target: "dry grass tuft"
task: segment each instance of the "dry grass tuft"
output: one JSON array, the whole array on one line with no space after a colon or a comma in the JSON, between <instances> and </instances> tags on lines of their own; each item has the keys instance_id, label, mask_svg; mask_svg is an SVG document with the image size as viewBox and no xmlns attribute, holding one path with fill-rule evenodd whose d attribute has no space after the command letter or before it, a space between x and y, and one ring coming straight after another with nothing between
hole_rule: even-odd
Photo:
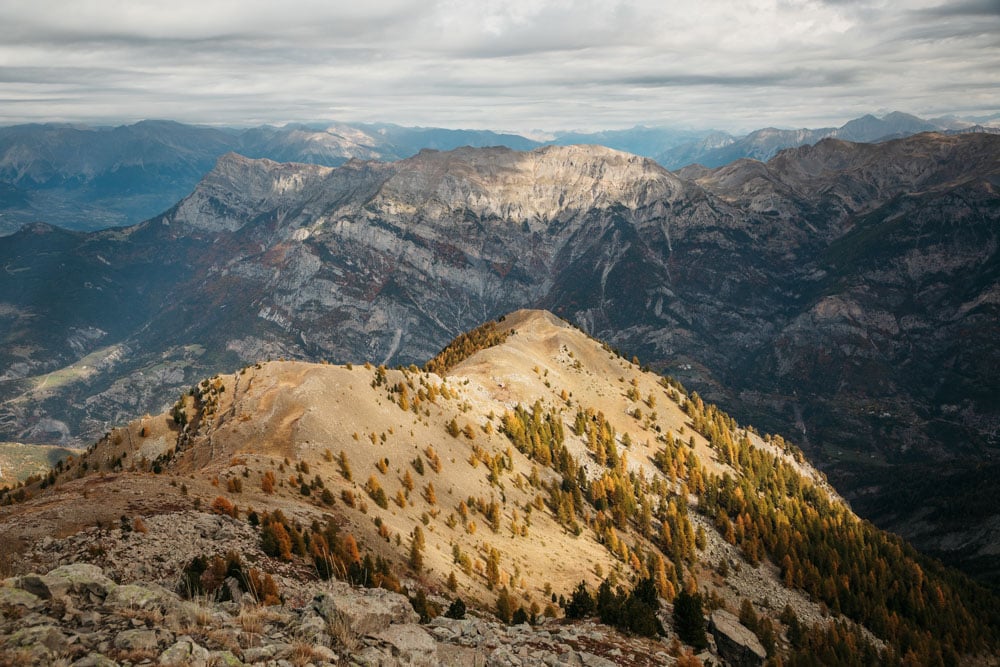
<instances>
[{"instance_id":1,"label":"dry grass tuft","mask_svg":"<svg viewBox=\"0 0 1000 667\"><path fill-rule=\"evenodd\" d=\"M236 654L241 648L240 644L234 632L226 629L209 629L202 635L206 638L208 646L217 646Z\"/></svg>"},{"instance_id":2,"label":"dry grass tuft","mask_svg":"<svg viewBox=\"0 0 1000 667\"><path fill-rule=\"evenodd\" d=\"M195 621L199 627L206 627L210 625L212 617L212 612L210 608L206 607L200 607L195 617Z\"/></svg>"},{"instance_id":3,"label":"dry grass tuft","mask_svg":"<svg viewBox=\"0 0 1000 667\"><path fill-rule=\"evenodd\" d=\"M157 627L161 626L164 620L164 615L159 608L142 609L131 605L118 611L118 615L130 619L136 619L145 622L149 625Z\"/></svg>"},{"instance_id":4,"label":"dry grass tuft","mask_svg":"<svg viewBox=\"0 0 1000 667\"><path fill-rule=\"evenodd\" d=\"M0 539L0 578L7 578L16 574L20 560L19 554L22 547L22 541L19 539L6 539Z\"/></svg>"},{"instance_id":5,"label":"dry grass tuft","mask_svg":"<svg viewBox=\"0 0 1000 667\"><path fill-rule=\"evenodd\" d=\"M157 652L151 650L139 649L131 650L119 650L114 652L115 657L118 662L136 664L148 661L155 660L158 656Z\"/></svg>"},{"instance_id":6,"label":"dry grass tuft","mask_svg":"<svg viewBox=\"0 0 1000 667\"><path fill-rule=\"evenodd\" d=\"M33 663L35 657L33 653L26 649L8 650L0 649L0 664L5 666L9 665L14 666L29 665Z\"/></svg>"},{"instance_id":7,"label":"dry grass tuft","mask_svg":"<svg viewBox=\"0 0 1000 667\"><path fill-rule=\"evenodd\" d=\"M243 606L240 611L237 620L244 633L244 640L248 647L256 645L263 633L265 624L266 610L260 606Z\"/></svg>"},{"instance_id":8,"label":"dry grass tuft","mask_svg":"<svg viewBox=\"0 0 1000 667\"><path fill-rule=\"evenodd\" d=\"M188 634L193 636L196 634L204 634L205 629L209 627L212 621L213 605L212 599L208 596L202 595L194 596L190 599L193 609L193 613L183 613L179 619L181 622L175 625L172 629L181 634Z\"/></svg>"},{"instance_id":9,"label":"dry grass tuft","mask_svg":"<svg viewBox=\"0 0 1000 667\"><path fill-rule=\"evenodd\" d=\"M349 653L353 653L359 648L360 644L359 638L346 619L340 616L336 616L329 620L327 625L329 633L335 646L340 646Z\"/></svg>"},{"instance_id":10,"label":"dry grass tuft","mask_svg":"<svg viewBox=\"0 0 1000 667\"><path fill-rule=\"evenodd\" d=\"M314 661L315 656L313 652L313 646L310 642L303 640L298 640L293 645L292 652L288 660L296 667L304 667Z\"/></svg>"}]
</instances>

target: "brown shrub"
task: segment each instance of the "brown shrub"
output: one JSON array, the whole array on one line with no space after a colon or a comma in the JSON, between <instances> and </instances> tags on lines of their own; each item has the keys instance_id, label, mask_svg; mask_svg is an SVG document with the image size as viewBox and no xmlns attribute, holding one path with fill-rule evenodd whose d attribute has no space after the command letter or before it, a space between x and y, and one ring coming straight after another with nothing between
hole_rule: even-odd
<instances>
[{"instance_id":1,"label":"brown shrub","mask_svg":"<svg viewBox=\"0 0 1000 667\"><path fill-rule=\"evenodd\" d=\"M214 513L222 515L226 515L234 518L238 518L238 509L227 499L219 495L212 503L211 508Z\"/></svg>"},{"instance_id":2,"label":"brown shrub","mask_svg":"<svg viewBox=\"0 0 1000 667\"><path fill-rule=\"evenodd\" d=\"M261 482L261 488L263 492L267 494L272 494L274 491L275 481L275 474L271 471L267 471L264 475Z\"/></svg>"}]
</instances>

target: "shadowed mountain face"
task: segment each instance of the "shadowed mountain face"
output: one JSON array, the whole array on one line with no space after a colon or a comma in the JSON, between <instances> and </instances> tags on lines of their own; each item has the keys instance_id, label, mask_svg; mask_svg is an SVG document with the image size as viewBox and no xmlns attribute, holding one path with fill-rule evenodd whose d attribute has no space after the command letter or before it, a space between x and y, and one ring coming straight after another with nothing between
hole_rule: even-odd
<instances>
[{"instance_id":1,"label":"shadowed mountain face","mask_svg":"<svg viewBox=\"0 0 1000 667\"><path fill-rule=\"evenodd\" d=\"M739 416L798 441L865 513L932 550L989 573L996 567L996 509L968 501L994 486L992 469L1000 421L997 332L1000 137L926 134L874 146L832 140L783 152L766 164L743 160L716 170L692 168L675 175L646 159L594 147L549 147L525 153L500 148L426 152L394 164L351 161L337 169L225 156L192 194L165 214L134 227L80 235L37 224L0 240L0 329L6 333L0 356L0 437L33 441L84 441L133 415L161 410L201 376L269 357L420 363L460 331L519 307L543 306L678 378Z\"/></svg>"}]
</instances>

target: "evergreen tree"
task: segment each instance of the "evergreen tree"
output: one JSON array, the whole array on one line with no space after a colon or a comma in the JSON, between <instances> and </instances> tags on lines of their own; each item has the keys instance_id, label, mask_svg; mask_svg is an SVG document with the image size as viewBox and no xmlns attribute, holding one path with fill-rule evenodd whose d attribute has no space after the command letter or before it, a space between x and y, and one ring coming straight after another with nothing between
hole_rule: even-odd
<instances>
[{"instance_id":1,"label":"evergreen tree","mask_svg":"<svg viewBox=\"0 0 1000 667\"><path fill-rule=\"evenodd\" d=\"M416 526L412 535L409 556L409 563L412 568L418 572L422 569L423 563L423 555L422 551L424 546L424 541L423 534L419 526Z\"/></svg>"},{"instance_id":2,"label":"evergreen tree","mask_svg":"<svg viewBox=\"0 0 1000 667\"><path fill-rule=\"evenodd\" d=\"M602 623L613 626L617 626L621 617L621 609L623 602L624 595L620 588L617 596L613 590L609 579L604 579L599 587L596 602L596 610Z\"/></svg>"},{"instance_id":3,"label":"evergreen tree","mask_svg":"<svg viewBox=\"0 0 1000 667\"><path fill-rule=\"evenodd\" d=\"M566 618L579 619L592 615L595 609L595 604L593 599L586 586L585 582L581 581L573 592L570 600L566 608Z\"/></svg>"},{"instance_id":4,"label":"evergreen tree","mask_svg":"<svg viewBox=\"0 0 1000 667\"><path fill-rule=\"evenodd\" d=\"M416 594L410 598L411 605L420 617L420 623L427 623L440 613L440 609L428 600L423 589L417 589Z\"/></svg>"},{"instance_id":5,"label":"evergreen tree","mask_svg":"<svg viewBox=\"0 0 1000 667\"><path fill-rule=\"evenodd\" d=\"M707 648L708 644L706 637L701 595L696 593L692 594L682 589L675 598L673 616L674 624L678 634L683 642L699 650Z\"/></svg>"},{"instance_id":6,"label":"evergreen tree","mask_svg":"<svg viewBox=\"0 0 1000 667\"><path fill-rule=\"evenodd\" d=\"M644 636L652 637L663 634L663 629L656 615L659 608L659 601L655 583L652 578L646 578L638 581L627 599L622 611L621 625L630 632Z\"/></svg>"}]
</instances>

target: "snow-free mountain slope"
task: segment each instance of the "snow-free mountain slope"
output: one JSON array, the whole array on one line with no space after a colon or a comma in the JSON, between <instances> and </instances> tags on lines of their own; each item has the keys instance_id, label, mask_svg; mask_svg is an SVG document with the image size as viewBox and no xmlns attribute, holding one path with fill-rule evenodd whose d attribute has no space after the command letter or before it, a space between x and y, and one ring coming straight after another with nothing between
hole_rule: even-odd
<instances>
[{"instance_id":1,"label":"snow-free mountain slope","mask_svg":"<svg viewBox=\"0 0 1000 667\"><path fill-rule=\"evenodd\" d=\"M145 642L158 655L181 636L170 608L154 613L171 593L218 592L252 607L255 596L272 605L270 623L322 612L322 600L349 611L358 595L407 600L321 581L331 577L408 593L415 610L430 618L459 597L472 609L511 622L518 608L523 618L601 616L603 627L550 621L540 630L495 630L495 639L470 641L476 660L505 664L509 644L537 642L533 656L598 654L626 665L672 664L680 655L672 640L698 645L670 611L699 591L709 607L732 613L703 658L762 664L765 652L793 663L847 647L882 664L975 660L995 665L996 607L990 593L857 518L801 452L778 436L760 436L670 379L646 371L547 311L517 311L462 335L422 369L280 361L259 363L197 382L166 411L113 429L84 453L58 465L50 474L0 494L0 524L7 548L3 565L20 573L75 563L74 581L60 589L59 574L7 580L0 593L5 608L27 606L42 614L31 619L50 628L45 642L29 640L18 613L0 618L0 659L20 650L79 657L92 651L124 660L128 635L102 642L103 633L157 626ZM95 628L69 643L78 614L56 612L23 594L62 597L96 573L79 565L98 564L114 584L88 588L99 601L116 588L143 599L130 627ZM345 657L364 649L399 653L401 647L362 623L356 609L339 620L350 628L311 624L308 639ZM245 608L222 605L229 612L205 618L187 629L191 642L254 662L270 657L256 650L262 640L228 630L230 619ZM439 632L448 622L426 623L397 614L383 625L404 624L443 665L464 633ZM604 581L605 592L588 612L576 590L582 584L593 595ZM585 628L587 639L561 638ZM241 575L260 585L240 586ZM700 600L694 618L703 623Z\"/></svg>"},{"instance_id":2,"label":"snow-free mountain slope","mask_svg":"<svg viewBox=\"0 0 1000 667\"><path fill-rule=\"evenodd\" d=\"M595 147L553 147L522 153L500 148L429 152L392 164L352 161L335 170L226 156L190 196L163 215L135 227L92 234L72 234L37 225L0 240L2 320L7 346L0 349L0 426L10 440L54 442L99 435L118 422L169 406L178 392L203 376L267 358L420 363L462 330L521 307L545 307L657 368L668 368L688 385L769 430L791 434L833 477L850 498L927 549L970 563L985 576L994 571L995 509L974 502L992 482L997 416L997 235L1000 138L984 134L925 134L871 146L833 140L786 151L767 163L742 161L717 169L671 174L650 160ZM897 481L928 476L940 482L906 503Z\"/></svg>"}]
</instances>

